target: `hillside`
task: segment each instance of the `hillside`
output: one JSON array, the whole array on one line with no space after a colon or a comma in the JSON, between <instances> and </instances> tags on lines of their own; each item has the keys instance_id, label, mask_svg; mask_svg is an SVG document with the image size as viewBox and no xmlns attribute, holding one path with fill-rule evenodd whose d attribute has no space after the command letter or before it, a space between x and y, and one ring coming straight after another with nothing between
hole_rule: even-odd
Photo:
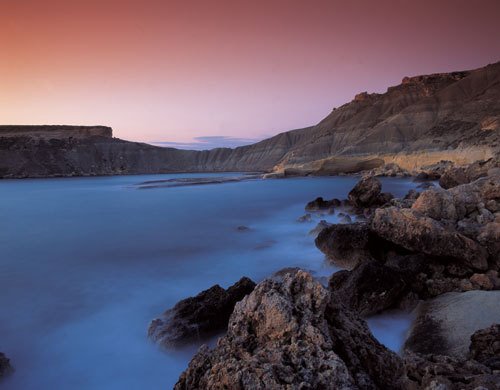
<instances>
[{"instance_id":1,"label":"hillside","mask_svg":"<svg viewBox=\"0 0 500 390\"><path fill-rule=\"evenodd\" d=\"M464 164L498 155L500 148L500 62L476 70L436 74L404 78L401 84L390 88L383 94L360 93L350 102L334 110L315 126L282 133L252 145L232 149L222 148L205 151L190 151L159 147L112 138L111 128L99 126L0 126L0 177L34 177L176 172L185 171L271 171L289 174L330 174L354 172L393 162L406 169L417 170L422 166L444 160Z\"/></svg>"}]
</instances>

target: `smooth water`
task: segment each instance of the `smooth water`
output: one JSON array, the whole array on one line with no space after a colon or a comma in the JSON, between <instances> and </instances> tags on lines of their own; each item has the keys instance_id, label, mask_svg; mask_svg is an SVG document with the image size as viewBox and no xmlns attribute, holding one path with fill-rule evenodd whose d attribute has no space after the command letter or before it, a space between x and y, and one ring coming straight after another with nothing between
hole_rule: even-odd
<instances>
[{"instance_id":1,"label":"smooth water","mask_svg":"<svg viewBox=\"0 0 500 390\"><path fill-rule=\"evenodd\" d=\"M284 267L295 266L313 271L317 277L330 275L334 271L314 245L314 237L308 234L320 219L335 220L335 216L315 217L314 222L300 223L295 220L304 213L304 204L318 196L344 198L358 179L350 177L231 181L212 184L140 189L139 183L151 180L219 176L233 177L237 174L168 175L0 181L0 350L10 358L17 372L0 385L6 389L170 389L198 346L179 351L162 351L146 338L149 321L180 300L218 283L225 288L245 275L257 281ZM407 326L407 318L371 325L379 339L393 349L399 348L399 335ZM407 180L383 179L384 190L402 196L413 184ZM249 231L237 231L239 225L249 226Z\"/></svg>"}]
</instances>

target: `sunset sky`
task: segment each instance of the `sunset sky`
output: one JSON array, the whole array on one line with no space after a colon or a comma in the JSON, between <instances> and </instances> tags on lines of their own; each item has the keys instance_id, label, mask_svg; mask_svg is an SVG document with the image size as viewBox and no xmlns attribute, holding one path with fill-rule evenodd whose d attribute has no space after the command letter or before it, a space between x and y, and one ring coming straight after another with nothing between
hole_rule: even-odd
<instances>
[{"instance_id":1,"label":"sunset sky","mask_svg":"<svg viewBox=\"0 0 500 390\"><path fill-rule=\"evenodd\" d=\"M335 107L347 102L359 91L382 92L390 85L398 84L404 76L475 68L500 60L500 0L367 1L221 0L190 1L146 0L0 0L0 123L6 124L99 124L112 126L116 137L149 142L173 141L184 147L197 143L230 145L249 142L287 130L317 123Z\"/></svg>"}]
</instances>

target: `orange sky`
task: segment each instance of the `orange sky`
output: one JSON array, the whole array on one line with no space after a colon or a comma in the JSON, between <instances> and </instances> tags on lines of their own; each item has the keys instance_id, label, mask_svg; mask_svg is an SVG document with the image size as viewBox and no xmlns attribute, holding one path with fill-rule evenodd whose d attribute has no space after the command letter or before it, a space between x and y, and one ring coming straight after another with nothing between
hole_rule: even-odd
<instances>
[{"instance_id":1,"label":"orange sky","mask_svg":"<svg viewBox=\"0 0 500 390\"><path fill-rule=\"evenodd\" d=\"M131 140L188 142L196 136L228 136L244 138L257 138L316 123L335 106L345 103L360 91L383 91L407 75L472 68L500 60L500 0L364 1L186 0L182 1L154 0L0 0L0 122L4 124L100 124L113 126L116 136Z\"/></svg>"}]
</instances>

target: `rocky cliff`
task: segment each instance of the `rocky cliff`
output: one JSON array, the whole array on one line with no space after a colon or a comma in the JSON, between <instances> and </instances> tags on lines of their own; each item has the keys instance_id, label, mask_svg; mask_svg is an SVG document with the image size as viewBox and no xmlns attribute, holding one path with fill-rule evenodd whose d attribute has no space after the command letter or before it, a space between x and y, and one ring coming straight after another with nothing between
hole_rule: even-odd
<instances>
[{"instance_id":1,"label":"rocky cliff","mask_svg":"<svg viewBox=\"0 0 500 390\"><path fill-rule=\"evenodd\" d=\"M383 94L359 93L351 102L333 110L330 114L315 126L282 133L252 145L232 149L220 148L207 151L188 151L157 147L112 138L111 129L103 127L41 126L0 126L0 177L30 177L78 175L96 175L134 173L153 173L183 171L271 171L289 174L325 174L348 173L374 168L389 163L395 163L407 170L417 170L421 167L443 160L449 160L459 164L465 164L498 156L500 148L500 62L476 70L411 77L405 77L401 84L390 88Z\"/></svg>"}]
</instances>

